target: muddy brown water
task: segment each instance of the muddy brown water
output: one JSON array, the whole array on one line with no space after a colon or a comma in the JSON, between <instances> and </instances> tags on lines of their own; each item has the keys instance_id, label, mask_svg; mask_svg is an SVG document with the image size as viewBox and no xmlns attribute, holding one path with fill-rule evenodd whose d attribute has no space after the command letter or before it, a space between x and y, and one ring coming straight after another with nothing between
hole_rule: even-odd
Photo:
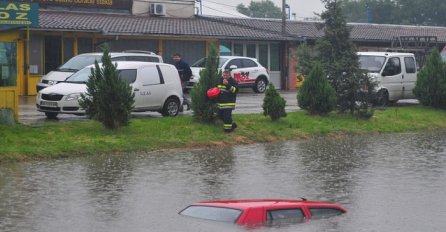
<instances>
[{"instance_id":1,"label":"muddy brown water","mask_svg":"<svg viewBox=\"0 0 446 232\"><path fill-rule=\"evenodd\" d=\"M0 165L0 231L40 231L44 232L95 231L103 232L124 231L275 231L340 231L344 232L373 231L414 231L433 232L444 231L446 227L446 152L446 131L365 136L237 146L215 149L193 150L174 152L132 153L6 164ZM245 198L300 198L340 203L349 210L347 214L333 218L280 227L251 229L230 224L199 220L178 215L178 211L193 202L203 200Z\"/></svg>"}]
</instances>

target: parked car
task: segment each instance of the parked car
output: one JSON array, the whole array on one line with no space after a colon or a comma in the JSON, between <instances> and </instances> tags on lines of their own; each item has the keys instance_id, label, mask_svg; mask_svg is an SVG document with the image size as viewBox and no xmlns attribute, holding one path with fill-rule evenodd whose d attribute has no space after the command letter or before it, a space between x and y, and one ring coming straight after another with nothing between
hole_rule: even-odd
<instances>
[{"instance_id":1,"label":"parked car","mask_svg":"<svg viewBox=\"0 0 446 232\"><path fill-rule=\"evenodd\" d=\"M377 82L377 96L374 104L383 106L401 99L411 99L415 98L413 91L417 78L417 69L415 55L411 53L374 52L358 52L359 61L361 69L366 71L370 77Z\"/></svg>"},{"instance_id":2,"label":"parked car","mask_svg":"<svg viewBox=\"0 0 446 232\"><path fill-rule=\"evenodd\" d=\"M219 62L219 66L220 70L231 69L231 76L237 81L240 88L246 87L251 88L257 93L263 93L266 89L269 82L270 82L268 70L259 63L255 58L236 56L220 56ZM199 80L200 76L199 74L201 70L205 68L206 59L202 58L193 64L191 68L193 75L190 80L188 84L187 88L192 88Z\"/></svg>"},{"instance_id":3,"label":"parked car","mask_svg":"<svg viewBox=\"0 0 446 232\"><path fill-rule=\"evenodd\" d=\"M182 104L183 96L181 84L177 70L173 65L162 63L117 61L117 68L120 78L128 82L135 94L134 112L152 111L156 111L160 113L164 116L176 116ZM70 114L81 115L85 114L85 110L81 108L78 101L81 94L87 92L86 82L87 82L91 73L91 69L95 65L90 65L77 72L64 81L41 90L37 95L36 104L38 111L43 112L49 118L55 118L59 114Z\"/></svg>"},{"instance_id":4,"label":"parked car","mask_svg":"<svg viewBox=\"0 0 446 232\"><path fill-rule=\"evenodd\" d=\"M58 83L59 82L63 81L74 73L87 66L92 64L96 61L100 62L102 57L103 53L85 53L73 57L65 63L55 70L48 73L41 78L37 84L36 88L38 92L44 88ZM148 52L132 50L121 52L111 52L110 55L113 62L118 61L131 61L154 62L163 63L162 57L152 52Z\"/></svg>"},{"instance_id":5,"label":"parked car","mask_svg":"<svg viewBox=\"0 0 446 232\"><path fill-rule=\"evenodd\" d=\"M255 199L253 200L233 200L211 201L205 201L192 204L178 213L181 215L203 219L233 223L241 225L250 225L254 224L273 225L285 223L295 223L304 222L309 219L314 219L325 218L343 214L348 211L338 204L310 201L305 199L299 200L269 199Z\"/></svg>"}]
</instances>

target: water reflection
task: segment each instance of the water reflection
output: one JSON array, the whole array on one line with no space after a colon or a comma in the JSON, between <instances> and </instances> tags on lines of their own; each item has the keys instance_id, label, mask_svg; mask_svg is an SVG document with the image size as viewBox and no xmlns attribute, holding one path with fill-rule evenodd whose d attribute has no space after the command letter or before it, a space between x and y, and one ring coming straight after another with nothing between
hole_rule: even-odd
<instances>
[{"instance_id":1,"label":"water reflection","mask_svg":"<svg viewBox=\"0 0 446 232\"><path fill-rule=\"evenodd\" d=\"M168 231L243 231L247 230L266 231L420 231L433 232L442 231L446 226L440 215L446 215L446 204L443 200L446 196L446 170L446 131L431 131L426 133L346 137L271 144L258 144L212 149L102 155L80 158L0 165L0 231ZM204 221L183 217L176 213L194 201L221 199L244 198L296 198L300 197L340 203L350 211L342 216L295 225L267 228L246 228L228 224Z\"/></svg>"}]
</instances>

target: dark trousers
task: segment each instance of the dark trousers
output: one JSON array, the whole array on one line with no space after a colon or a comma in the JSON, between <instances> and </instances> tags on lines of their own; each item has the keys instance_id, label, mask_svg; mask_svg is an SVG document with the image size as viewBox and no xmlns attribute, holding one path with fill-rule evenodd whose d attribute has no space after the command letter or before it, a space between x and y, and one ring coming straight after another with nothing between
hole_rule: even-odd
<instances>
[{"instance_id":1,"label":"dark trousers","mask_svg":"<svg viewBox=\"0 0 446 232\"><path fill-rule=\"evenodd\" d=\"M232 110L234 109L219 109L218 114L220 118L223 122L224 131L229 132L235 129L234 123L232 119Z\"/></svg>"}]
</instances>

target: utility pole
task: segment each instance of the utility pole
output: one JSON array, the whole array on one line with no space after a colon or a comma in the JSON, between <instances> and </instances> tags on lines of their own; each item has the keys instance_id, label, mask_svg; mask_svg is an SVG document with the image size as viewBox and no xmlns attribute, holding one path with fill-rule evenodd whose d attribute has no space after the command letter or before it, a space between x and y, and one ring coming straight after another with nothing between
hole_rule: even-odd
<instances>
[{"instance_id":1,"label":"utility pole","mask_svg":"<svg viewBox=\"0 0 446 232\"><path fill-rule=\"evenodd\" d=\"M286 5L286 0L282 0L282 34L285 35L286 33L286 13L285 9Z\"/></svg>"}]
</instances>

